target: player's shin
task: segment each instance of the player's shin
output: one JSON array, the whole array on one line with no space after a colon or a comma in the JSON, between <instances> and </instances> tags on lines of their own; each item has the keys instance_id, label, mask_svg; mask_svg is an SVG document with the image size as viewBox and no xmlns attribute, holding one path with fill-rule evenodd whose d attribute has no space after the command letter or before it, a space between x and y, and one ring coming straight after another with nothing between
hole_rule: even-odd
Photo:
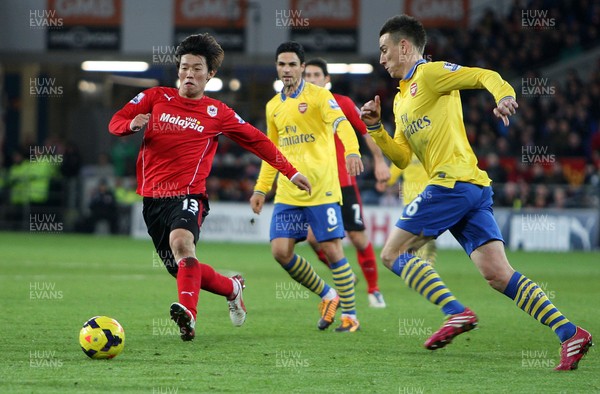
<instances>
[{"instance_id":1,"label":"player's shin","mask_svg":"<svg viewBox=\"0 0 600 394\"><path fill-rule=\"evenodd\" d=\"M282 266L293 279L314 293L322 297L329 291L329 286L320 278L306 259L298 255L294 254L290 262Z\"/></svg>"},{"instance_id":2,"label":"player's shin","mask_svg":"<svg viewBox=\"0 0 600 394\"><path fill-rule=\"evenodd\" d=\"M342 315L356 315L355 300L354 278L354 274L346 258L342 258L342 259L330 265L333 277L333 281L340 297L340 306L342 310Z\"/></svg>"},{"instance_id":3,"label":"player's shin","mask_svg":"<svg viewBox=\"0 0 600 394\"><path fill-rule=\"evenodd\" d=\"M391 268L392 272L401 277L410 288L416 291L431 302L440 307L445 314L450 315L461 313L466 309L452 294L433 267L426 261L422 260L418 257L409 253L403 253L396 259Z\"/></svg>"},{"instance_id":4,"label":"player's shin","mask_svg":"<svg viewBox=\"0 0 600 394\"><path fill-rule=\"evenodd\" d=\"M231 278L225 276L218 273L209 265L200 263L200 265L202 272L202 289L221 296L228 297L232 296L234 290L234 286Z\"/></svg>"},{"instance_id":5,"label":"player's shin","mask_svg":"<svg viewBox=\"0 0 600 394\"><path fill-rule=\"evenodd\" d=\"M367 282L368 290L367 288L368 293L372 293L379 290L378 285L378 276L376 258L373 248L372 244L369 242L368 246L363 250L357 250L357 259L360 267Z\"/></svg>"},{"instance_id":6,"label":"player's shin","mask_svg":"<svg viewBox=\"0 0 600 394\"><path fill-rule=\"evenodd\" d=\"M202 281L202 272L200 264L196 258L192 257L187 257L181 259L178 263L177 286L179 303L186 307L192 314L195 319L197 315L197 309L198 299Z\"/></svg>"},{"instance_id":7,"label":"player's shin","mask_svg":"<svg viewBox=\"0 0 600 394\"><path fill-rule=\"evenodd\" d=\"M506 288L503 293L514 301L518 307L543 324L550 327L557 335L562 343L572 337L576 331L576 326L567 319L553 304L545 293L537 284L518 272L515 272L511 278Z\"/></svg>"}]
</instances>

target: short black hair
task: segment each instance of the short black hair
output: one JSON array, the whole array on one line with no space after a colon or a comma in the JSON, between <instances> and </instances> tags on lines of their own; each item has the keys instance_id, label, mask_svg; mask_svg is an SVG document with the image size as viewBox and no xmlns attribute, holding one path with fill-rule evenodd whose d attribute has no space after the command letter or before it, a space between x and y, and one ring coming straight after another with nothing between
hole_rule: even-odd
<instances>
[{"instance_id":1,"label":"short black hair","mask_svg":"<svg viewBox=\"0 0 600 394\"><path fill-rule=\"evenodd\" d=\"M223 49L213 37L207 33L195 34L187 37L180 43L175 52L177 67L178 69L180 65L180 60L183 55L188 54L205 57L209 71L217 71L223 61L224 55Z\"/></svg>"},{"instance_id":2,"label":"short black hair","mask_svg":"<svg viewBox=\"0 0 600 394\"><path fill-rule=\"evenodd\" d=\"M407 39L423 54L427 40L427 35L422 23L415 18L405 14L400 15L397 15L388 19L380 30L379 36L389 33L392 40L396 45L402 38Z\"/></svg>"},{"instance_id":3,"label":"short black hair","mask_svg":"<svg viewBox=\"0 0 600 394\"><path fill-rule=\"evenodd\" d=\"M320 58L315 58L308 60L305 64L305 66L315 66L320 67L322 71L325 77L326 77L330 74L329 73L327 69L327 63L324 59Z\"/></svg>"},{"instance_id":4,"label":"short black hair","mask_svg":"<svg viewBox=\"0 0 600 394\"><path fill-rule=\"evenodd\" d=\"M288 41L280 44L276 51L276 62L279 54L284 53L291 52L296 53L299 59L301 64L305 62L305 52L303 47L300 43L293 41Z\"/></svg>"}]
</instances>

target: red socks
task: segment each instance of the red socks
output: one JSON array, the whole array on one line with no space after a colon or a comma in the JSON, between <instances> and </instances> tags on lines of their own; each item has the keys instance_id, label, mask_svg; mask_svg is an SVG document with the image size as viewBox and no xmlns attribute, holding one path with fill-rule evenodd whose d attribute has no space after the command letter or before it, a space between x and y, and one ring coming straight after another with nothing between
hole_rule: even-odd
<instances>
[{"instance_id":1,"label":"red socks","mask_svg":"<svg viewBox=\"0 0 600 394\"><path fill-rule=\"evenodd\" d=\"M220 274L215 271L210 265L204 264L200 264L202 271L202 289L206 290L212 293L224 296L224 297L229 298L232 294L234 290L233 282L230 278Z\"/></svg>"},{"instance_id":2,"label":"red socks","mask_svg":"<svg viewBox=\"0 0 600 394\"><path fill-rule=\"evenodd\" d=\"M179 302L180 303L191 311L194 317L196 319L198 299L202 280L202 273L201 266L197 259L192 257L188 257L180 260L178 264L177 283Z\"/></svg>"},{"instance_id":3,"label":"red socks","mask_svg":"<svg viewBox=\"0 0 600 394\"><path fill-rule=\"evenodd\" d=\"M180 260L178 265L177 283L179 302L192 312L195 319L197 315L197 307L200 289L206 290L212 293L224 296L227 298L231 296L234 290L233 283L231 279L218 273L209 265L200 263L195 257L188 257Z\"/></svg>"},{"instance_id":4,"label":"red socks","mask_svg":"<svg viewBox=\"0 0 600 394\"><path fill-rule=\"evenodd\" d=\"M367 283L368 287L368 293L371 293L375 291L380 291L377 284L378 280L378 276L376 259L372 244L370 242L365 249L361 251L357 249L357 259Z\"/></svg>"}]
</instances>

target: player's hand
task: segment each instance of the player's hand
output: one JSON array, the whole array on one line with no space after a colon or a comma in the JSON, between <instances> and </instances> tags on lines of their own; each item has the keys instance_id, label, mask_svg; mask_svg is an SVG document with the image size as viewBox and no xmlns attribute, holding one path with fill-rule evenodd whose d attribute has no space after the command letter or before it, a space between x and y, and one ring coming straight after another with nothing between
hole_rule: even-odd
<instances>
[{"instance_id":1,"label":"player's hand","mask_svg":"<svg viewBox=\"0 0 600 394\"><path fill-rule=\"evenodd\" d=\"M309 195L311 195L312 189L312 187L309 181L304 175L299 172L298 172L291 178L291 182L295 184L299 189L308 192Z\"/></svg>"},{"instance_id":2,"label":"player's hand","mask_svg":"<svg viewBox=\"0 0 600 394\"><path fill-rule=\"evenodd\" d=\"M145 126L146 126L150 119L151 113L146 113L148 114L138 114L131 122L129 126L131 130L136 132L140 130Z\"/></svg>"},{"instance_id":3,"label":"player's hand","mask_svg":"<svg viewBox=\"0 0 600 394\"><path fill-rule=\"evenodd\" d=\"M386 190L388 186L387 185L387 181L377 181L375 184L375 190L379 192L380 193L384 193Z\"/></svg>"},{"instance_id":4,"label":"player's hand","mask_svg":"<svg viewBox=\"0 0 600 394\"><path fill-rule=\"evenodd\" d=\"M265 196L261 193L253 193L253 194L250 199L250 204L252 209L255 214L260 214L264 205L265 200Z\"/></svg>"},{"instance_id":5,"label":"player's hand","mask_svg":"<svg viewBox=\"0 0 600 394\"><path fill-rule=\"evenodd\" d=\"M508 97L503 99L498 103L497 107L493 109L493 112L496 117L501 118L505 126L509 126L509 119L508 117L515 114L518 107L518 105L515 99L511 97Z\"/></svg>"},{"instance_id":6,"label":"player's hand","mask_svg":"<svg viewBox=\"0 0 600 394\"><path fill-rule=\"evenodd\" d=\"M366 103L361 107L360 114L361 118L366 125L370 126L380 122L381 116L381 107L380 98L377 94L372 101L371 100Z\"/></svg>"},{"instance_id":7,"label":"player's hand","mask_svg":"<svg viewBox=\"0 0 600 394\"><path fill-rule=\"evenodd\" d=\"M346 157L346 167L348 172L350 176L357 176L361 174L364 170L364 167L360 157L356 155L350 155Z\"/></svg>"},{"instance_id":8,"label":"player's hand","mask_svg":"<svg viewBox=\"0 0 600 394\"><path fill-rule=\"evenodd\" d=\"M377 183L382 183L385 185L390 178L391 176L390 170L387 164L382 160L380 161L376 160L375 163L375 169L374 174L377 181Z\"/></svg>"}]
</instances>

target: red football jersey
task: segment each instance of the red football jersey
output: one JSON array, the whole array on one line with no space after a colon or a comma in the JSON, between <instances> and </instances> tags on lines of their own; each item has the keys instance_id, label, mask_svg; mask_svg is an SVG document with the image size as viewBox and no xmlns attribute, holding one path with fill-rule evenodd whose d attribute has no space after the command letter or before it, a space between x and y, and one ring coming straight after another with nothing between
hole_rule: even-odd
<instances>
[{"instance_id":1,"label":"red football jersey","mask_svg":"<svg viewBox=\"0 0 600 394\"><path fill-rule=\"evenodd\" d=\"M205 184L211 169L214 156L217 149L218 135L223 134L271 165L289 178L298 172L262 132L246 122L229 107L218 100L205 96L198 100L181 97L176 88L162 87L154 87L140 93L113 116L109 125L109 131L113 134L121 136L135 133L129 128L132 120L139 114L152 113L144 134L137 161L137 193L143 196L157 198L191 194L204 194L206 189Z\"/></svg>"},{"instance_id":2,"label":"red football jersey","mask_svg":"<svg viewBox=\"0 0 600 394\"><path fill-rule=\"evenodd\" d=\"M363 136L367 134L366 124L360 119L360 111L349 97L334 93L333 95L335 99L345 115L347 119L351 124L355 130L359 132ZM335 140L339 179L341 187L355 185L356 181L355 177L349 175L346 169L345 152L344 146L339 138L335 133Z\"/></svg>"}]
</instances>

